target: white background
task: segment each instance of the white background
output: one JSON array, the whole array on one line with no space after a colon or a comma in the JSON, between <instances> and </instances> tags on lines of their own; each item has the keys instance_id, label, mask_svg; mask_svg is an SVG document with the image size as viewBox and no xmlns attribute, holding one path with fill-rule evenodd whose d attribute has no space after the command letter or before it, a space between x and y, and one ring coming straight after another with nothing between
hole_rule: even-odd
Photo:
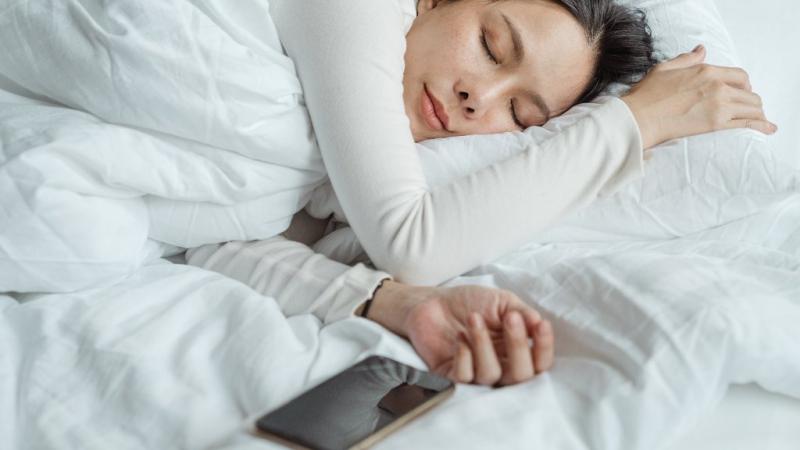
<instances>
[{"instance_id":1,"label":"white background","mask_svg":"<svg viewBox=\"0 0 800 450\"><path fill-rule=\"evenodd\" d=\"M763 97L767 116L781 128L773 139L774 146L784 159L795 164L800 170L800 3L796 0L716 0L717 5L731 33L745 69L750 73L754 90Z\"/></svg>"}]
</instances>

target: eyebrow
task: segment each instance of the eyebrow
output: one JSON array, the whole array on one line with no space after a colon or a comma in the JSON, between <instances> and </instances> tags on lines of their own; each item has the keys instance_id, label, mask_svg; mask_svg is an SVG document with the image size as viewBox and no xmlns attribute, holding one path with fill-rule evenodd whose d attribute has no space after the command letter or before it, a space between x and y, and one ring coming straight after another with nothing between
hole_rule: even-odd
<instances>
[{"instance_id":1,"label":"eyebrow","mask_svg":"<svg viewBox=\"0 0 800 450\"><path fill-rule=\"evenodd\" d=\"M515 62L520 63L523 61L525 54L525 50L519 30L505 14L501 14L508 28L511 35L514 52ZM534 103L545 117L547 122L550 118L552 112L542 97L537 93L532 92L530 96Z\"/></svg>"}]
</instances>

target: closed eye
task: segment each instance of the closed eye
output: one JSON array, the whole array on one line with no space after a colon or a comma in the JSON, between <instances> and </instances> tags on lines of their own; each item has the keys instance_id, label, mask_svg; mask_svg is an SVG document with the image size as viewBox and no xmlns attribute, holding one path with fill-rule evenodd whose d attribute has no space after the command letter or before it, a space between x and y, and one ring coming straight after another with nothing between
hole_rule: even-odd
<instances>
[{"instance_id":1,"label":"closed eye","mask_svg":"<svg viewBox=\"0 0 800 450\"><path fill-rule=\"evenodd\" d=\"M499 64L499 62L492 52L489 45L487 40L486 35L485 29L481 29L481 42L489 59L495 64Z\"/></svg>"},{"instance_id":2,"label":"closed eye","mask_svg":"<svg viewBox=\"0 0 800 450\"><path fill-rule=\"evenodd\" d=\"M524 124L520 121L516 113L516 112L513 99L509 102L509 107L510 113L514 122L521 131L524 131L526 128Z\"/></svg>"}]
</instances>

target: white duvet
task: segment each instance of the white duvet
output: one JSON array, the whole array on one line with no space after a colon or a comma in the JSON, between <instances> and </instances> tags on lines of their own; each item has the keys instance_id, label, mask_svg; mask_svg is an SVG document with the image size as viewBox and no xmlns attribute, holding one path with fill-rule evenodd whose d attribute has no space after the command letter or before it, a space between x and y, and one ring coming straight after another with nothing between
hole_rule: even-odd
<instances>
[{"instance_id":1,"label":"white duvet","mask_svg":"<svg viewBox=\"0 0 800 450\"><path fill-rule=\"evenodd\" d=\"M312 190L326 178L292 61L283 55L268 13L268 2L254 0L139 1L60 0L0 1L0 89L0 131L0 191L3 201L0 220L0 290L65 292L120 278L150 259L156 251L147 239L185 247L226 240L268 238L287 228L293 214L304 206Z\"/></svg>"},{"instance_id":2,"label":"white duvet","mask_svg":"<svg viewBox=\"0 0 800 450\"><path fill-rule=\"evenodd\" d=\"M512 289L554 321L558 345L556 368L532 382L499 390L461 386L453 399L382 443L383 448L443 448L656 449L667 445L717 404L730 383L756 382L770 390L800 397L800 225L800 198L793 198L757 215L693 237L661 242L581 243L528 246L452 283L479 283ZM379 353L420 365L407 344L369 322L354 318L323 328L312 315L284 319L275 302L228 278L193 267L157 262L114 286L71 293L0 298L0 400L0 430L4 448L263 448L270 444L248 436L245 420L271 408L368 354Z\"/></svg>"},{"instance_id":3,"label":"white duvet","mask_svg":"<svg viewBox=\"0 0 800 450\"><path fill-rule=\"evenodd\" d=\"M0 261L0 291L49 291L54 293L0 294L0 448L261 448L273 445L249 436L248 420L371 353L379 353L422 366L407 343L365 320L351 319L323 328L313 316L283 317L275 302L224 276L162 260L165 243L183 246L223 239L254 239L278 231L325 180L291 63L279 53L264 1L147 1L0 1ZM487 284L513 290L554 321L559 355L554 370L526 384L496 390L461 385L454 398L379 445L384 448L445 448L652 449L666 446L717 404L731 383L755 382L772 391L800 397L800 176L773 157L767 141L749 132L732 132L673 142L653 155L645 179L573 216L535 242L451 282ZM489 163L476 145L460 158L431 142L428 169ZM270 177L281 177L289 191L270 191ZM270 149L294 148L294 160ZM493 137L495 143L519 139L520 135ZM34 232L40 240L21 239Z\"/></svg>"}]
</instances>

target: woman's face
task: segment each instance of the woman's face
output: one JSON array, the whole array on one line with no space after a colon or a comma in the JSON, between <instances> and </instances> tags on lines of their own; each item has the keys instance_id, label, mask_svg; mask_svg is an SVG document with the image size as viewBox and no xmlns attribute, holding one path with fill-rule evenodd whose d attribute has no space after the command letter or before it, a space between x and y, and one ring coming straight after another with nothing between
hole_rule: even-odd
<instances>
[{"instance_id":1,"label":"woman's face","mask_svg":"<svg viewBox=\"0 0 800 450\"><path fill-rule=\"evenodd\" d=\"M591 79L595 57L583 29L568 11L548 0L511 0L496 2L484 0L461 0L449 3L421 0L419 14L407 36L404 81L404 101L415 141L450 136L504 132L541 124L565 111L576 101Z\"/></svg>"}]
</instances>

